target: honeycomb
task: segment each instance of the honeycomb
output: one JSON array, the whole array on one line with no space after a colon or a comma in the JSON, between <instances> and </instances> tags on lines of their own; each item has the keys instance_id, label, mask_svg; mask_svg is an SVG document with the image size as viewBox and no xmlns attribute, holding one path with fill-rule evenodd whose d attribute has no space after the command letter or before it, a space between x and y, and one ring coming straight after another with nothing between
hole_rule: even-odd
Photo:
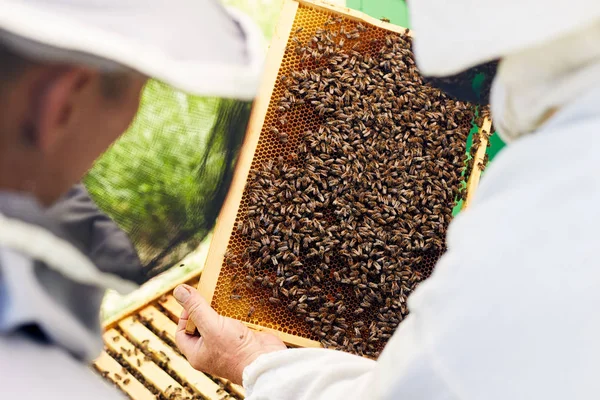
<instances>
[{"instance_id":1,"label":"honeycomb","mask_svg":"<svg viewBox=\"0 0 600 400\"><path fill-rule=\"evenodd\" d=\"M295 18L278 74L278 78L273 91L251 167L253 171L259 170L273 160L287 160L293 164L297 149L306 131L317 131L321 122L310 105L301 105L286 113L285 128L277 130L272 127L281 125L281 100L286 94L286 79L292 72L312 67L294 49L300 42L309 42L317 30L325 26L333 19L347 32L357 28L357 21L340 14L300 3ZM321 341L324 335L312 328L305 318L300 318L283 303L270 301L272 289L261 285L246 285L248 272L243 263L244 254L250 245L248 237L234 228L230 237L226 254L215 289L211 305L222 315L316 341ZM342 285L335 281L331 272L329 277L320 283L321 294L331 301L343 298L348 309L353 310L360 308L361 300L357 299L349 285ZM380 49L390 32L380 27L363 23L360 41L353 48L364 54L374 54ZM419 264L411 267L425 278L429 276L444 250L426 251ZM248 184L242 196L235 222L236 226L247 219L251 194ZM358 316L348 315L346 322L351 325L360 321L368 323L376 320L378 315L374 312ZM330 272L343 268L343 258L334 256L329 260ZM336 217L331 210L324 210L323 219L332 224ZM276 271L261 270L264 275L275 281ZM318 265L309 260L304 269L315 269ZM377 346L377 352L383 347L385 341ZM470 120L464 124L470 125Z\"/></svg>"}]
</instances>

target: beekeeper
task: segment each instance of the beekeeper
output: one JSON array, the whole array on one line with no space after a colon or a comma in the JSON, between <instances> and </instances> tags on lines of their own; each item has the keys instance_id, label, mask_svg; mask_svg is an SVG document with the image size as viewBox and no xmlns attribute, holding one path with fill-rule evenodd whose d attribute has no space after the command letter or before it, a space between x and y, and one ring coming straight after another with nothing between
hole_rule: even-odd
<instances>
[{"instance_id":1,"label":"beekeeper","mask_svg":"<svg viewBox=\"0 0 600 400\"><path fill-rule=\"evenodd\" d=\"M186 310L179 326L178 343L194 367L242 381L250 399L331 399L468 400L600 399L600 263L599 258L600 220L600 2L596 0L556 0L456 1L416 0L409 3L417 61L425 75L449 75L490 60L501 58L491 95L492 113L498 133L510 144L489 166L470 208L452 221L447 238L448 249L431 276L409 298L410 315L404 320L377 361L326 349L287 349L271 335L252 333L236 322L219 316L190 287L177 287L175 294ZM203 337L186 336L183 329L190 315Z\"/></svg>"},{"instance_id":2,"label":"beekeeper","mask_svg":"<svg viewBox=\"0 0 600 400\"><path fill-rule=\"evenodd\" d=\"M92 255L97 243L76 230L92 220L96 230L99 219L95 212L74 214L72 210L88 200L78 187L66 193L87 172L94 160L128 127L138 108L141 90L148 77L156 78L183 90L197 94L244 99L253 98L261 66L263 53L260 33L247 17L222 7L217 1L107 0L100 2L92 0L0 0L0 399L100 399L121 398L120 394L103 382L87 367L103 348L98 309L106 287L126 292L136 288L131 271L121 271L125 279L112 273L111 262Z\"/></svg>"}]
</instances>

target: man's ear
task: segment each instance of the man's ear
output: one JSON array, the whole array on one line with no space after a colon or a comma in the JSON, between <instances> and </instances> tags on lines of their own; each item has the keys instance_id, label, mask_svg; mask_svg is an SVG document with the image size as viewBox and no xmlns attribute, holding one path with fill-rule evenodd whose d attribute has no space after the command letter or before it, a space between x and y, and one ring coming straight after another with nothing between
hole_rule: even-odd
<instances>
[{"instance_id":1,"label":"man's ear","mask_svg":"<svg viewBox=\"0 0 600 400\"><path fill-rule=\"evenodd\" d=\"M33 123L36 128L36 136L35 141L38 148L45 153L51 151L54 147L68 132L74 117L73 112L76 105L81 99L81 94L91 83L94 72L85 68L69 67L56 70L41 78L36 95L32 96L35 100L33 119Z\"/></svg>"}]
</instances>

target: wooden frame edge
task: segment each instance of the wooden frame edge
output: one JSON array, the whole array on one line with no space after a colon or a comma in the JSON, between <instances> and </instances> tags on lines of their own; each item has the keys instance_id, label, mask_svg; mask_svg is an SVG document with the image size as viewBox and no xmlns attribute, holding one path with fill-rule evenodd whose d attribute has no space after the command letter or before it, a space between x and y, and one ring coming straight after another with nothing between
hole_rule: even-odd
<instances>
[{"instance_id":1,"label":"wooden frame edge","mask_svg":"<svg viewBox=\"0 0 600 400\"><path fill-rule=\"evenodd\" d=\"M469 207L480 181L482 169L479 165L484 160L487 149L487 145L489 140L488 136L490 132L492 122L490 118L485 118L482 123L481 127L479 127L480 144L474 157L472 170L468 180L467 179L466 196L462 209L466 209Z\"/></svg>"},{"instance_id":2,"label":"wooden frame edge","mask_svg":"<svg viewBox=\"0 0 600 400\"><path fill-rule=\"evenodd\" d=\"M281 63L294 22L299 3L293 0L286 0L283 5L279 22L277 26L266 58L262 81L260 88L254 103L247 129L229 192L224 203L218 218L205 265L207 265L198 285L198 290L211 304L228 243L222 238L229 238L234 228L235 221L247 179L258 143L271 98L276 82ZM190 319L185 329L188 334L193 334L196 328Z\"/></svg>"},{"instance_id":3,"label":"wooden frame edge","mask_svg":"<svg viewBox=\"0 0 600 400\"><path fill-rule=\"evenodd\" d=\"M342 13L344 16L357 21L361 21L380 28L397 33L404 33L407 29L407 28L387 22L381 20L366 14L360 11L318 0L292 0L306 6L330 12ZM409 36L413 32L409 30Z\"/></svg>"},{"instance_id":4,"label":"wooden frame edge","mask_svg":"<svg viewBox=\"0 0 600 400\"><path fill-rule=\"evenodd\" d=\"M173 282L158 291L134 303L108 318L103 321L102 324L103 330L105 331L114 327L123 319L128 317L145 307L165 294L175 289L179 285L187 282L198 277L203 271L204 267L202 267L197 270L194 270Z\"/></svg>"},{"instance_id":5,"label":"wooden frame edge","mask_svg":"<svg viewBox=\"0 0 600 400\"><path fill-rule=\"evenodd\" d=\"M260 325L242 321L245 325L252 329L256 331L263 332L267 332L273 334L277 336L287 345L292 347L307 348L321 348L322 346L320 342L309 339L299 336L283 332L273 329L264 327Z\"/></svg>"}]
</instances>

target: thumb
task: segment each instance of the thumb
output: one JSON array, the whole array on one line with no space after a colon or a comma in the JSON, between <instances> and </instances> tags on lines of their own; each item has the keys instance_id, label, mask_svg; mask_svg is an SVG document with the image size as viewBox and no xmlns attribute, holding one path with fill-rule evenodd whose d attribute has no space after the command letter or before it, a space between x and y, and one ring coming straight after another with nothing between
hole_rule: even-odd
<instances>
[{"instance_id":1,"label":"thumb","mask_svg":"<svg viewBox=\"0 0 600 400\"><path fill-rule=\"evenodd\" d=\"M183 284L176 287L173 294L178 303L182 305L189 317L195 324L200 334L205 337L209 335L217 330L220 316L217 312L212 309L208 303L200 294L197 290L188 285Z\"/></svg>"}]
</instances>

